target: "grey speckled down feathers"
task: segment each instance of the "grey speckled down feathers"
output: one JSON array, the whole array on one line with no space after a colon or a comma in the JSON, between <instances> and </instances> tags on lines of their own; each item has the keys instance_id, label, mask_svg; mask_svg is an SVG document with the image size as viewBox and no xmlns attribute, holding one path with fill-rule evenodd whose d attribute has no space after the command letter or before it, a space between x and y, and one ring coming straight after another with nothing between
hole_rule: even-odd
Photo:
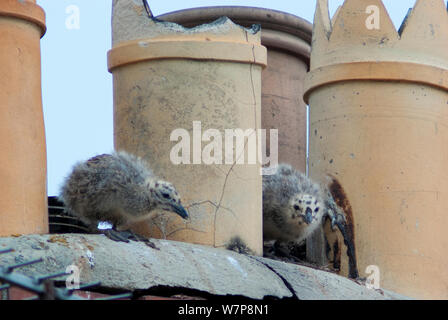
<instances>
[{"instance_id":1,"label":"grey speckled down feathers","mask_svg":"<svg viewBox=\"0 0 448 320\"><path fill-rule=\"evenodd\" d=\"M84 162L77 163L63 183L59 198L65 205L68 212L78 217L95 229L99 221L107 221L121 229L127 228L129 224L147 219L150 212L155 209L160 209L175 212L184 218L188 218L188 214L181 204L179 195L171 183L157 179L144 161L133 155L123 152L98 155Z\"/></svg>"},{"instance_id":2,"label":"grey speckled down feathers","mask_svg":"<svg viewBox=\"0 0 448 320\"><path fill-rule=\"evenodd\" d=\"M325 209L325 196L318 184L313 182L303 174L286 164L280 164L275 175L263 175L263 230L264 240L293 241L299 243L307 237L321 224Z\"/></svg>"}]
</instances>

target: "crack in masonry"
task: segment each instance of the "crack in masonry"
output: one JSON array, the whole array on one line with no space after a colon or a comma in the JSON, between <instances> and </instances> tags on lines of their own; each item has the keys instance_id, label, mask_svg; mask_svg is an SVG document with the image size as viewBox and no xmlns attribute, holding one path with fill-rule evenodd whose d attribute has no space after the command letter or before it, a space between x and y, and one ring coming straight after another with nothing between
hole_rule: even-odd
<instances>
[{"instance_id":1,"label":"crack in masonry","mask_svg":"<svg viewBox=\"0 0 448 320\"><path fill-rule=\"evenodd\" d=\"M221 206L222 200L224 196L226 184L227 184L228 178L236 163L237 159L235 159L235 161L227 173L225 177L224 183L222 189L220 198L218 204L215 209L214 216L214 224L213 241L213 245L216 246L216 225L217 213L219 209ZM243 151L244 153L244 149L245 149L244 147Z\"/></svg>"},{"instance_id":2,"label":"crack in masonry","mask_svg":"<svg viewBox=\"0 0 448 320\"><path fill-rule=\"evenodd\" d=\"M221 193L220 199L217 205L216 204L216 209L214 213L214 225L213 242L213 246L216 247L216 222L217 214L219 209L225 207L222 207L222 200L224 196L225 192L225 189L228 179L229 176L237 162L241 157L242 156L244 156L247 145L248 142L251 135L255 133L255 131L253 131L248 137L244 144L243 151L239 154L241 155L236 156L235 160L226 175L225 178Z\"/></svg>"},{"instance_id":3,"label":"crack in masonry","mask_svg":"<svg viewBox=\"0 0 448 320\"><path fill-rule=\"evenodd\" d=\"M194 228L188 227L182 227L177 229L176 229L167 234L166 236L169 237L178 232L183 230L187 230L196 232L201 233L206 233L206 231L200 230Z\"/></svg>"},{"instance_id":4,"label":"crack in masonry","mask_svg":"<svg viewBox=\"0 0 448 320\"><path fill-rule=\"evenodd\" d=\"M202 204L208 203L215 207L214 218L214 232L213 241L214 247L222 247L226 245L217 246L216 243L215 233L216 231L216 221L217 211L221 208L230 212L236 220L240 223L242 223L241 222L238 217L233 210L220 204L216 204L216 203L210 200L202 200L204 201L195 202L190 204L185 208L189 209L190 207L204 205ZM224 193L225 184L223 187L221 198L221 201ZM229 171L227 175L231 173ZM207 232L201 231L202 232L206 233Z\"/></svg>"},{"instance_id":5,"label":"crack in masonry","mask_svg":"<svg viewBox=\"0 0 448 320\"><path fill-rule=\"evenodd\" d=\"M186 206L185 205L186 209L189 209L191 207L201 205L205 203L209 203L210 204L216 208L218 205L212 201L210 200L202 200L204 201L195 202L190 204ZM238 218L233 210L227 207L225 207L221 205L221 208L228 211L233 215L235 219L239 220L239 218Z\"/></svg>"},{"instance_id":6,"label":"crack in masonry","mask_svg":"<svg viewBox=\"0 0 448 320\"><path fill-rule=\"evenodd\" d=\"M251 49L252 51L253 63L250 64L250 76L252 91L253 102L254 112L254 121L255 131L257 131L257 111L256 109L257 101L255 93L255 90L253 78L253 66L256 62L255 51L255 44L252 44L252 48ZM249 44L247 29L245 32L246 40ZM258 138L258 134L256 137L256 145L258 149L258 142L259 144Z\"/></svg>"},{"instance_id":7,"label":"crack in masonry","mask_svg":"<svg viewBox=\"0 0 448 320\"><path fill-rule=\"evenodd\" d=\"M234 171L235 178L239 179L246 182L253 180L255 179L247 179L243 178L238 174L235 172ZM218 170L218 171L224 175L226 174L225 172L216 165L213 167Z\"/></svg>"},{"instance_id":8,"label":"crack in masonry","mask_svg":"<svg viewBox=\"0 0 448 320\"><path fill-rule=\"evenodd\" d=\"M221 193L220 199L218 204L217 204L210 200L206 200L198 202L193 203L187 206L187 208L188 208L195 205L200 205L205 203L209 203L215 206L214 218L213 227L214 225L213 240L213 246L216 247L216 221L218 210L221 208L230 212L231 212L234 217L239 221L239 220L236 214L229 208L222 206L222 200L224 196L225 192L225 189L228 179L229 176L237 162L245 153L246 148L250 137L256 132L254 130L248 137L244 144L244 146L242 152L236 158L228 172L226 173L224 182ZM195 230L193 229L192 230L200 232L198 231L200 230Z\"/></svg>"},{"instance_id":9,"label":"crack in masonry","mask_svg":"<svg viewBox=\"0 0 448 320\"><path fill-rule=\"evenodd\" d=\"M235 160L231 166L229 170L225 175L224 183L221 192L220 198L218 204L216 204L210 200L206 200L201 203L209 203L215 206L215 210L214 214L213 223L214 230L213 235L213 246L216 247L216 226L217 214L220 208L226 209L231 212L234 217L238 220L234 212L228 208L222 207L222 202L225 192L225 190L229 176L237 162L240 158L245 152L249 139L251 135L257 132L258 127L257 124L257 113L256 106L257 104L253 79L253 65L256 61L254 49L255 51L255 46L256 45L252 44L253 63L250 64L250 69L249 69L252 92L254 112L254 117L255 115L254 122L255 130L249 136L245 142L242 152L239 156L237 156ZM258 148L259 141L258 140L258 135L256 134L256 147ZM247 31L245 31L246 41L249 42L248 35Z\"/></svg>"},{"instance_id":10,"label":"crack in masonry","mask_svg":"<svg viewBox=\"0 0 448 320\"><path fill-rule=\"evenodd\" d=\"M188 230L200 233L206 233L206 231L196 229L188 226L188 223L185 223L185 227L181 227L167 232L167 226L171 220L170 218L166 218L166 214L162 216L157 216L157 218L161 218L159 223L154 220L156 220L155 218L151 219L148 223L150 226L153 225L159 230L163 237L163 239L166 239L171 236L175 233L184 230Z\"/></svg>"},{"instance_id":11,"label":"crack in masonry","mask_svg":"<svg viewBox=\"0 0 448 320\"><path fill-rule=\"evenodd\" d=\"M248 257L254 261L255 261L262 264L263 265L273 272L275 275L281 279L285 286L290 292L292 295L293 296L289 299L295 299L300 300L298 296L296 294L292 286L285 277L284 277L272 267L270 266L266 263L253 257L249 256L246 257Z\"/></svg>"},{"instance_id":12,"label":"crack in masonry","mask_svg":"<svg viewBox=\"0 0 448 320\"><path fill-rule=\"evenodd\" d=\"M258 128L257 125L257 112L256 107L257 103L256 99L255 90L253 79L253 65L256 61L254 49L255 51L255 46L256 45L252 44L253 63L251 63L249 69L252 92L254 112L254 124L255 130L250 134L256 133ZM214 216L214 227L213 240L213 244L216 248L216 225L217 213L221 205L225 190L228 178L234 167L237 161L241 156L237 157L225 177L224 184L222 189L221 196L215 211ZM247 144L249 140L250 135L246 141L245 141L243 150L242 151L242 155L244 155ZM256 148L258 148L259 140L258 142L258 137L257 133L255 138L256 142ZM245 31L246 41L249 43L247 30Z\"/></svg>"},{"instance_id":13,"label":"crack in masonry","mask_svg":"<svg viewBox=\"0 0 448 320\"><path fill-rule=\"evenodd\" d=\"M250 64L250 76L252 91L253 100L254 112L255 119L254 120L255 127L255 131L257 131L257 112L256 107L257 103L256 99L255 90L253 79L253 65L254 65L256 61L254 49L255 49L255 45L252 45L252 51L253 59L253 63ZM256 138L257 142L258 144L258 140Z\"/></svg>"}]
</instances>

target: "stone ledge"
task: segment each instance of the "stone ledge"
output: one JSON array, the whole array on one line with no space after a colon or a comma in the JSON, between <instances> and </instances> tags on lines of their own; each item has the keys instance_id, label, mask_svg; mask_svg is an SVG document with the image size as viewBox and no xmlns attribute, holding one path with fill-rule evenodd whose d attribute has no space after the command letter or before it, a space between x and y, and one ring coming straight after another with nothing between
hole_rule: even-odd
<instances>
[{"instance_id":1,"label":"stone ledge","mask_svg":"<svg viewBox=\"0 0 448 320\"><path fill-rule=\"evenodd\" d=\"M175 241L153 239L151 240L159 250L151 248L142 243L136 242L125 243L111 241L103 235L53 234L51 235L25 235L18 237L0 238L0 249L13 248L14 252L0 255L0 266L9 265L34 259L43 258L42 263L20 268L17 272L32 276L54 273L65 270L69 265L76 265L80 270L80 283L100 281L103 288L126 290L146 290L157 287L175 288L193 290L216 296L241 296L253 299L262 299L268 297L281 299L292 298L308 300L325 299L404 299L407 298L393 293L371 290L346 278L320 270L259 257L242 255L231 251Z\"/></svg>"}]
</instances>

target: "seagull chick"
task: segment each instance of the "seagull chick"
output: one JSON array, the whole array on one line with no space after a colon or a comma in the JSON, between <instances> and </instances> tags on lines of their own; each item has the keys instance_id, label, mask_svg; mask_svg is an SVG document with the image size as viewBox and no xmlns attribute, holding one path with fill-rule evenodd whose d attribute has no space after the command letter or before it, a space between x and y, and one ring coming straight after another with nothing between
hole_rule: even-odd
<instances>
[{"instance_id":1,"label":"seagull chick","mask_svg":"<svg viewBox=\"0 0 448 320\"><path fill-rule=\"evenodd\" d=\"M174 212L186 220L189 215L182 205L177 191L171 183L157 179L144 161L135 156L122 151L109 154L104 154L96 156L84 162L77 163L63 183L59 198L65 205L67 211L71 214L80 218L83 222L87 223L92 230L96 230L97 226L100 221L110 222L117 230L126 230L131 224L146 220L154 209L160 209ZM121 236L117 235L112 239L124 241Z\"/></svg>"},{"instance_id":2,"label":"seagull chick","mask_svg":"<svg viewBox=\"0 0 448 320\"><path fill-rule=\"evenodd\" d=\"M325 212L325 195L318 184L313 182L303 174L286 164L280 164L275 174L263 176L263 235L265 241L276 240L282 242L288 242L292 241L298 244L302 242L320 226Z\"/></svg>"},{"instance_id":3,"label":"seagull chick","mask_svg":"<svg viewBox=\"0 0 448 320\"><path fill-rule=\"evenodd\" d=\"M347 222L345 213L335 200L330 190L326 187L314 182L303 174L287 164L280 164L275 174L263 176L263 235L266 243L271 242L270 246L274 245L273 248L277 255L282 255L289 258L293 258L284 247L293 244L299 245L319 227L321 226L326 218L330 219L332 229L335 230L335 225L339 230L347 247L347 253L349 260L349 276L356 279L359 275L357 268L356 258L352 227Z\"/></svg>"}]
</instances>

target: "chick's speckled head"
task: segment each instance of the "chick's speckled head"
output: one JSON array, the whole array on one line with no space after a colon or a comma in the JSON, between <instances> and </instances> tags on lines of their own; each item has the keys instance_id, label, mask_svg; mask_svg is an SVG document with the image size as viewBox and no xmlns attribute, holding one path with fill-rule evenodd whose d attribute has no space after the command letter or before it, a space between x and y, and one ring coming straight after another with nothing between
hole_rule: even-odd
<instances>
[{"instance_id":1,"label":"chick's speckled head","mask_svg":"<svg viewBox=\"0 0 448 320\"><path fill-rule=\"evenodd\" d=\"M156 208L177 213L180 216L185 219L188 219L189 216L187 210L182 206L181 202L180 197L174 186L170 183L162 180L158 180L158 181L150 183L149 186L152 198L155 202Z\"/></svg>"},{"instance_id":2,"label":"chick's speckled head","mask_svg":"<svg viewBox=\"0 0 448 320\"><path fill-rule=\"evenodd\" d=\"M322 203L315 197L313 195L300 193L292 197L289 203L289 210L290 216L292 220L296 220L300 224L303 222L310 224L314 221L318 221L322 213Z\"/></svg>"}]
</instances>

